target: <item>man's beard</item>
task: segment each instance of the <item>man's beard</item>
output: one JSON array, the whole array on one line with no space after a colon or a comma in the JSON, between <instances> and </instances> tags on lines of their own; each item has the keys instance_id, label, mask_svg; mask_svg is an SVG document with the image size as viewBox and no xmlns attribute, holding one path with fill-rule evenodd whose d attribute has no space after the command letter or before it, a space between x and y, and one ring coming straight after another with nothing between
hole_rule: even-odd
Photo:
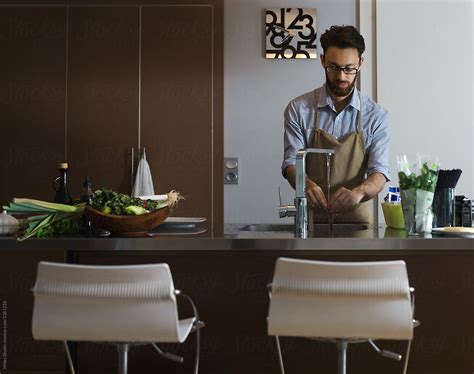
<instances>
[{"instance_id":1,"label":"man's beard","mask_svg":"<svg viewBox=\"0 0 474 374\"><path fill-rule=\"evenodd\" d=\"M328 87L332 94L338 97L345 97L351 94L354 89L356 80L356 77L351 83L347 81L336 79L332 81L329 78L327 72L326 74L326 83ZM348 83L348 86L345 88L341 88L336 85L338 83Z\"/></svg>"}]
</instances>

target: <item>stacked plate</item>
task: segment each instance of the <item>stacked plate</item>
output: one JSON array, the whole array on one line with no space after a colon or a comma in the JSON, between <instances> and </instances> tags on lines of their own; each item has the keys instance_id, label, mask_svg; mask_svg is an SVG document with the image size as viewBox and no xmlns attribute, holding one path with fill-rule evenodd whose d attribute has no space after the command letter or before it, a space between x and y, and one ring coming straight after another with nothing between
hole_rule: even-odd
<instances>
[{"instance_id":1,"label":"stacked plate","mask_svg":"<svg viewBox=\"0 0 474 374\"><path fill-rule=\"evenodd\" d=\"M204 233L206 230L198 225L206 221L206 218L202 217L168 217L162 224L155 229L148 233L148 236L176 235L194 235Z\"/></svg>"}]
</instances>

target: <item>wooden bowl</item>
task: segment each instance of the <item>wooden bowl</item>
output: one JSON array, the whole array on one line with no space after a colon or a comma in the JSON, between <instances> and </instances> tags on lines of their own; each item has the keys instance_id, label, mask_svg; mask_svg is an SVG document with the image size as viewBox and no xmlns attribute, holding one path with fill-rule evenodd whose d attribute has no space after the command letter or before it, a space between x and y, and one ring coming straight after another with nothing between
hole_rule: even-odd
<instances>
[{"instance_id":1,"label":"wooden bowl","mask_svg":"<svg viewBox=\"0 0 474 374\"><path fill-rule=\"evenodd\" d=\"M131 215L119 215L107 214L86 205L85 214L91 221L94 227L107 230L114 234L122 236L141 236L145 235L147 231L151 230L158 226L169 216L170 210L169 205L145 214L133 216Z\"/></svg>"}]
</instances>

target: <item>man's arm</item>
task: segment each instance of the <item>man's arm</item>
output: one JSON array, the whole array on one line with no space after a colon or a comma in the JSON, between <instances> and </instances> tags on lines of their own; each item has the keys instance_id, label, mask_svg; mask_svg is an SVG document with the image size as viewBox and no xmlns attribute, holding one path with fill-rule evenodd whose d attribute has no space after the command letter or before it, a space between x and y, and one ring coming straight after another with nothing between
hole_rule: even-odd
<instances>
[{"instance_id":1,"label":"man's arm","mask_svg":"<svg viewBox=\"0 0 474 374\"><path fill-rule=\"evenodd\" d=\"M369 175L365 181L351 190L343 187L336 191L331 197L328 205L329 211L335 214L346 212L351 207L361 202L369 200L378 194L384 188L386 181L386 177L381 173L376 172Z\"/></svg>"},{"instance_id":2,"label":"man's arm","mask_svg":"<svg viewBox=\"0 0 474 374\"><path fill-rule=\"evenodd\" d=\"M297 150L302 149L307 147L304 131L302 129L300 122L298 111L293 103L291 101L284 111L284 157L282 167L283 175L288 181L291 186L295 189L296 175L295 157ZM327 200L321 188L314 183L313 181L306 177L306 183L308 203L310 208L319 207L327 208Z\"/></svg>"}]
</instances>

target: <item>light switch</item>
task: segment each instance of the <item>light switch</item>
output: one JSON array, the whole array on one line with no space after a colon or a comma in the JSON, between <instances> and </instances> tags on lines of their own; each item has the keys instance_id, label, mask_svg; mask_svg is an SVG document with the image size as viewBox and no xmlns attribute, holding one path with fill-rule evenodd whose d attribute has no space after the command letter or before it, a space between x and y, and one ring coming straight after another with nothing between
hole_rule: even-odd
<instances>
[{"instance_id":1,"label":"light switch","mask_svg":"<svg viewBox=\"0 0 474 374\"><path fill-rule=\"evenodd\" d=\"M224 160L224 184L238 184L239 172L239 167L238 158L236 157L225 157Z\"/></svg>"}]
</instances>

